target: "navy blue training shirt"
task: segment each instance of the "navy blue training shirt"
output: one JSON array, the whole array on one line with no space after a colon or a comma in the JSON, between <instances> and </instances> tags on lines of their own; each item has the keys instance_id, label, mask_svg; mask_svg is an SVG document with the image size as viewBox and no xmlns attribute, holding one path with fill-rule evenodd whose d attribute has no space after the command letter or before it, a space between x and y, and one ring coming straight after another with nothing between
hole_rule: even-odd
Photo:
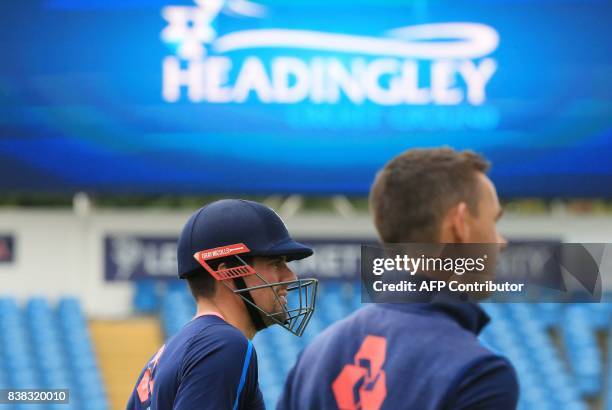
<instances>
[{"instance_id":1,"label":"navy blue training shirt","mask_svg":"<svg viewBox=\"0 0 612 410\"><path fill-rule=\"evenodd\" d=\"M127 410L150 410L235 409L261 409L265 408L258 382L257 358L252 343L237 329L216 315L203 315L192 320L176 335L150 360L141 373L127 405Z\"/></svg>"},{"instance_id":2,"label":"navy blue training shirt","mask_svg":"<svg viewBox=\"0 0 612 410\"><path fill-rule=\"evenodd\" d=\"M357 311L347 318L329 327L303 351L289 374L278 406L279 410L314 409L410 409L427 410L458 409L506 410L515 409L518 401L518 384L514 369L507 360L484 347L476 337L490 319L478 305L470 303L447 303L433 302L418 304L382 304L370 305Z\"/></svg>"}]
</instances>

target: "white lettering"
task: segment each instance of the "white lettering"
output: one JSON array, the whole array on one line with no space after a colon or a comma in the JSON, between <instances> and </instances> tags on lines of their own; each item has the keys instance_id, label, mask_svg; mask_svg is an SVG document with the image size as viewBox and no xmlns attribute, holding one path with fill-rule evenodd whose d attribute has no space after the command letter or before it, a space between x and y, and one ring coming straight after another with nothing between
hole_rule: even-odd
<instances>
[{"instance_id":1,"label":"white lettering","mask_svg":"<svg viewBox=\"0 0 612 410\"><path fill-rule=\"evenodd\" d=\"M272 80L274 87L276 102L289 103L295 103L304 100L308 95L310 79L309 67L302 60L292 57L280 57L274 60L272 68ZM294 84L290 86L291 78L294 78Z\"/></svg>"},{"instance_id":2,"label":"white lettering","mask_svg":"<svg viewBox=\"0 0 612 410\"><path fill-rule=\"evenodd\" d=\"M485 100L485 87L488 82L496 70L497 66L494 60L490 58L486 58L482 60L478 66L472 60L464 60L459 66L459 72L465 81L467 88L467 98L470 103L474 105L481 105Z\"/></svg>"},{"instance_id":3,"label":"white lettering","mask_svg":"<svg viewBox=\"0 0 612 410\"><path fill-rule=\"evenodd\" d=\"M233 61L227 57L215 56L201 60L181 61L178 57L170 56L163 60L163 83L162 94L165 101L174 102L180 100L183 89L191 102L241 103L252 97L264 103L275 103L292 104L308 101L317 104L335 104L340 102L342 96L354 104L361 104L367 100L380 105L419 104L457 105L466 102L477 106L486 101L486 87L496 70L494 59L486 58L477 63L470 60L458 61L442 60L434 61L420 70L416 61L386 58L367 61L359 57L352 60L349 69L341 60L333 58L326 59L316 58L309 62L293 57L278 57L271 60L269 70L261 59L253 56L246 59L238 68L238 74L233 85L230 79ZM419 86L429 81L420 79L418 74L426 73L429 68L430 88ZM465 82L465 90L459 86Z\"/></svg>"},{"instance_id":4,"label":"white lettering","mask_svg":"<svg viewBox=\"0 0 612 410\"><path fill-rule=\"evenodd\" d=\"M358 79L362 74L364 70L365 63L363 59L354 59L351 65L350 73L338 59L330 59L327 65L327 71L328 81L326 85L327 93L327 102L332 103L338 103L340 96L340 90L342 90L349 100L356 104L360 104L364 101L365 95Z\"/></svg>"},{"instance_id":5,"label":"white lettering","mask_svg":"<svg viewBox=\"0 0 612 410\"><path fill-rule=\"evenodd\" d=\"M194 102L198 102L202 100L204 96L204 78L202 75L202 61L197 61L187 62L187 69L181 69L180 65L180 61L177 57L169 56L164 59L163 64L163 81L162 94L164 99L169 102L174 102L179 100L180 96L180 90L182 86L187 87L189 99Z\"/></svg>"},{"instance_id":6,"label":"white lettering","mask_svg":"<svg viewBox=\"0 0 612 410\"><path fill-rule=\"evenodd\" d=\"M452 105L459 104L463 98L463 94L461 90L453 87L455 84L455 72L452 61L444 60L432 62L431 74L432 72L431 85L433 101L438 104L443 105Z\"/></svg>"},{"instance_id":7,"label":"white lettering","mask_svg":"<svg viewBox=\"0 0 612 410\"><path fill-rule=\"evenodd\" d=\"M220 103L231 101L231 88L227 87L226 85L232 64L231 59L224 57L211 57L206 60L204 68L204 72L206 88L206 96L208 101Z\"/></svg>"},{"instance_id":8,"label":"white lettering","mask_svg":"<svg viewBox=\"0 0 612 410\"><path fill-rule=\"evenodd\" d=\"M370 63L364 73L364 85L368 98L374 102L383 105L395 105L401 102L401 92L399 87L401 82L397 75L398 69L398 61L395 59L377 59ZM389 76L389 87L386 89L381 86L380 82L383 76Z\"/></svg>"},{"instance_id":9,"label":"white lettering","mask_svg":"<svg viewBox=\"0 0 612 410\"><path fill-rule=\"evenodd\" d=\"M402 90L405 104L428 104L431 100L430 92L426 89L420 89L418 82L419 78L418 73L418 66L416 61L412 60L405 60L402 65Z\"/></svg>"},{"instance_id":10,"label":"white lettering","mask_svg":"<svg viewBox=\"0 0 612 410\"><path fill-rule=\"evenodd\" d=\"M234 90L233 102L242 102L246 101L251 91L254 91L260 101L266 103L272 102L273 93L271 85L262 62L256 57L250 57L245 60L238 76Z\"/></svg>"}]
</instances>

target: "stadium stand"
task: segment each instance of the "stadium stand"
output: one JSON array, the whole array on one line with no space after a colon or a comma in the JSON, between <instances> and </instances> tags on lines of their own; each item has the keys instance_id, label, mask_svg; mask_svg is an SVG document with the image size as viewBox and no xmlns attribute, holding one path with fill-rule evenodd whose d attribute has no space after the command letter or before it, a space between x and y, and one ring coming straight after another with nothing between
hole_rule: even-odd
<instances>
[{"instance_id":1,"label":"stadium stand","mask_svg":"<svg viewBox=\"0 0 612 410\"><path fill-rule=\"evenodd\" d=\"M519 376L521 391L519 408L524 410L537 409L560 409L578 410L593 408L612 409L612 398L608 393L612 384L608 371L612 367L610 322L612 309L609 304L522 304L518 303L500 304L484 303L483 307L493 319L481 336L483 343L508 357L514 365ZM85 318L78 301L73 298L62 298L55 308L44 298L31 298L21 307L14 298L4 297L0 299L0 387L35 388L70 388L70 405L59 405L64 409L106 409L110 407L96 358ZM309 327L302 338L297 338L280 328L275 327L259 333L255 340L259 361L260 383L268 408L274 408L282 389L285 377L300 351L320 332L334 322L348 315L360 306L359 284L345 281L324 281L320 286L318 305L327 307L317 310ZM138 311L159 314L163 333L167 340L194 316L195 305L184 283L178 282L148 283L137 288L133 302ZM38 406L37 409L61 408ZM30 407L14 406L16 410Z\"/></svg>"},{"instance_id":2,"label":"stadium stand","mask_svg":"<svg viewBox=\"0 0 612 410\"><path fill-rule=\"evenodd\" d=\"M604 402L602 408L607 409L612 409L612 378L609 370L605 380L605 394L603 400ZM608 337L607 346L607 353L608 351L606 366L607 369L612 369L612 354L609 353L612 352L612 337ZM608 334L612 334L612 328L608 328Z\"/></svg>"},{"instance_id":3,"label":"stadium stand","mask_svg":"<svg viewBox=\"0 0 612 410\"><path fill-rule=\"evenodd\" d=\"M545 326L539 319L536 305L517 304L499 305L488 304L485 308L492 318L492 324L484 330L482 337L483 341L495 350L508 357L513 364L518 374L521 394L519 408L524 409L556 409L561 408L578 410L588 408L581 400L580 393L571 375L565 367L561 357L552 340L548 334Z\"/></svg>"},{"instance_id":4,"label":"stadium stand","mask_svg":"<svg viewBox=\"0 0 612 410\"><path fill-rule=\"evenodd\" d=\"M82 409L101 410L109 408L88 332L87 324L78 301L73 298L62 298L55 309L44 298L32 298L22 307L18 305L15 299L3 296L0 300L0 386L20 389L35 388L68 388L70 392L70 403L48 406L36 405L35 409ZM3 409L27 409L33 407L24 405L11 406L3 405Z\"/></svg>"},{"instance_id":5,"label":"stadium stand","mask_svg":"<svg viewBox=\"0 0 612 410\"><path fill-rule=\"evenodd\" d=\"M159 286L158 282L153 280L139 280L135 282L134 286L133 305L136 312L143 313L152 313L157 312L159 300L158 290Z\"/></svg>"},{"instance_id":6,"label":"stadium stand","mask_svg":"<svg viewBox=\"0 0 612 410\"><path fill-rule=\"evenodd\" d=\"M580 393L587 397L594 397L601 391L601 382L603 375L601 355L597 345L596 335L595 320L597 316L592 308L578 305L566 308L565 318L562 322L560 327L570 367L578 383L577 387Z\"/></svg>"}]
</instances>

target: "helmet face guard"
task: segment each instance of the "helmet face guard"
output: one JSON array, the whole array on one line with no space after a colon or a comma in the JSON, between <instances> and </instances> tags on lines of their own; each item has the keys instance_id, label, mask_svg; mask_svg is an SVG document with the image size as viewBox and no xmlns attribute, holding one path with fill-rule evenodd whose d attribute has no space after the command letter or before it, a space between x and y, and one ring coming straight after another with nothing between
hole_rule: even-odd
<instances>
[{"instance_id":1,"label":"helmet face guard","mask_svg":"<svg viewBox=\"0 0 612 410\"><path fill-rule=\"evenodd\" d=\"M222 283L235 294L241 297L247 307L250 315L254 308L263 320L264 328L273 324L277 324L296 335L301 337L314 312L318 280L312 278L270 283L242 259L239 255L250 251L243 243L198 252L194 254L195 259L218 281ZM268 289L273 293L275 305L279 309L270 313L256 304L250 292ZM213 259L231 257L235 257L239 263L239 266L215 270L206 262ZM246 276L257 276L263 284L255 286L238 288L230 286L228 282ZM279 295L278 291L284 288L288 295L284 298Z\"/></svg>"}]
</instances>

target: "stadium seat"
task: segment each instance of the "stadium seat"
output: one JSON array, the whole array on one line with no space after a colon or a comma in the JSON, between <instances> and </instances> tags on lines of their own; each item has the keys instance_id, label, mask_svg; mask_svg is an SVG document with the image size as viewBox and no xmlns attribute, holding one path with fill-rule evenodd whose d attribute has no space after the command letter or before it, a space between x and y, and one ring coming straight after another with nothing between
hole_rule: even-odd
<instances>
[{"instance_id":1,"label":"stadium seat","mask_svg":"<svg viewBox=\"0 0 612 410\"><path fill-rule=\"evenodd\" d=\"M68 388L70 392L70 403L48 406L34 405L13 406L14 409L30 409L34 407L38 409L87 410L92 409L107 410L108 405L88 334L87 324L77 299L71 298L61 299L56 311L47 299L36 297L29 299L22 308L13 298L0 298L0 388Z\"/></svg>"},{"instance_id":2,"label":"stadium seat","mask_svg":"<svg viewBox=\"0 0 612 410\"><path fill-rule=\"evenodd\" d=\"M159 285L158 281L147 279L139 280L135 282L134 286L133 305L136 311L140 313L152 313L157 311L159 300L158 291Z\"/></svg>"}]
</instances>

